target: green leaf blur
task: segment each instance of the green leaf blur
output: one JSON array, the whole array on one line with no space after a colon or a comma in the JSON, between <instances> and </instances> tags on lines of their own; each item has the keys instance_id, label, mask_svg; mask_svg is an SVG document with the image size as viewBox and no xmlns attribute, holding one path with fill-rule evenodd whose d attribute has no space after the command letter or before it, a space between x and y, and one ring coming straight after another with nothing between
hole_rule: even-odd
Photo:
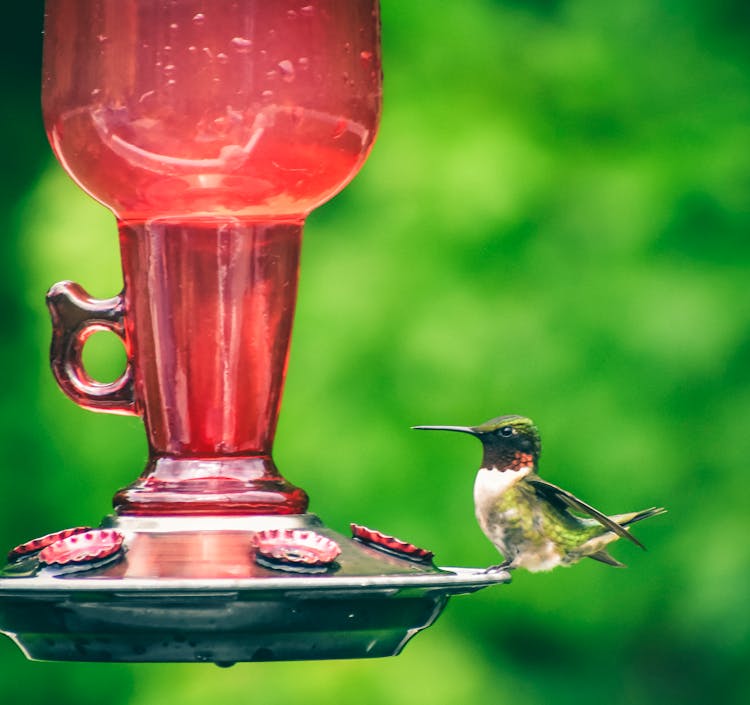
<instances>
[{"instance_id":1,"label":"green leaf blur","mask_svg":"<svg viewBox=\"0 0 750 705\"><path fill-rule=\"evenodd\" d=\"M0 641L1 702L28 705L264 703L547 704L750 703L746 674L750 645L747 473L750 435L750 11L740 0L463 0L459 2L382 0L386 82L384 119L373 154L357 180L308 220L297 317L275 456L285 475L312 495L312 510L337 530L359 521L429 547L444 565L489 565L498 557L476 526L470 494L480 446L466 436L412 433L413 424L474 424L501 413L523 413L538 421L545 444L541 473L609 513L665 504L671 513L635 528L649 552L618 544L612 551L630 567L620 571L592 562L546 574L516 574L512 584L453 599L445 614L397 658L383 660L239 665L227 671L204 665L41 664L28 662L8 639ZM54 281L74 278L99 297L113 295L121 285L113 218L74 187L52 159L43 134L38 102L41 2L29 0L5 9L2 199L0 361L5 374L0 401L0 546L8 547L51 530L101 520L113 492L139 475L147 449L138 420L83 412L59 393L46 366L49 329L43 294ZM115 376L123 354L112 349L92 352L102 376Z\"/></svg>"}]
</instances>

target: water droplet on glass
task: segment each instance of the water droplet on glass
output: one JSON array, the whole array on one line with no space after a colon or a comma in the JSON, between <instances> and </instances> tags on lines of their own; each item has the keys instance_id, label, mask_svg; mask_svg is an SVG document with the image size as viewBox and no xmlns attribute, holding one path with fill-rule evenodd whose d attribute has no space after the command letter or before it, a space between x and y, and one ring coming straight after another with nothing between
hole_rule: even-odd
<instances>
[{"instance_id":1,"label":"water droplet on glass","mask_svg":"<svg viewBox=\"0 0 750 705\"><path fill-rule=\"evenodd\" d=\"M310 61L308 57L302 57L299 58L297 62L299 67L303 69L307 69L309 67Z\"/></svg>"},{"instance_id":2,"label":"water droplet on glass","mask_svg":"<svg viewBox=\"0 0 750 705\"><path fill-rule=\"evenodd\" d=\"M170 45L165 45L164 47L164 51L167 52L173 51L172 50L172 46Z\"/></svg>"},{"instance_id":3,"label":"water droplet on glass","mask_svg":"<svg viewBox=\"0 0 750 705\"><path fill-rule=\"evenodd\" d=\"M202 52L211 60L214 58L213 53L209 47L203 47Z\"/></svg>"},{"instance_id":4,"label":"water droplet on glass","mask_svg":"<svg viewBox=\"0 0 750 705\"><path fill-rule=\"evenodd\" d=\"M352 46L350 42L346 42L343 47L345 52L350 54Z\"/></svg>"},{"instance_id":5,"label":"water droplet on glass","mask_svg":"<svg viewBox=\"0 0 750 705\"><path fill-rule=\"evenodd\" d=\"M287 59L280 61L277 65L281 73L282 79L287 82L292 82L294 79L294 73L295 71L293 63L290 60Z\"/></svg>"},{"instance_id":6,"label":"water droplet on glass","mask_svg":"<svg viewBox=\"0 0 750 705\"><path fill-rule=\"evenodd\" d=\"M287 14L287 18L291 20L297 19L297 12L293 10L288 10L286 14Z\"/></svg>"},{"instance_id":7,"label":"water droplet on glass","mask_svg":"<svg viewBox=\"0 0 750 705\"><path fill-rule=\"evenodd\" d=\"M177 84L175 79L169 79L166 84L168 87L172 87Z\"/></svg>"},{"instance_id":8,"label":"water droplet on glass","mask_svg":"<svg viewBox=\"0 0 750 705\"><path fill-rule=\"evenodd\" d=\"M163 67L165 68L163 69L165 73L170 73L174 72L176 68L174 64L169 64Z\"/></svg>"},{"instance_id":9,"label":"water droplet on glass","mask_svg":"<svg viewBox=\"0 0 750 705\"><path fill-rule=\"evenodd\" d=\"M175 30L179 28L179 27L178 23L171 23L170 25L170 29Z\"/></svg>"},{"instance_id":10,"label":"water droplet on glass","mask_svg":"<svg viewBox=\"0 0 750 705\"><path fill-rule=\"evenodd\" d=\"M198 25L202 25L205 21L205 15L202 13L198 13L193 16L192 20L194 24Z\"/></svg>"},{"instance_id":11,"label":"water droplet on glass","mask_svg":"<svg viewBox=\"0 0 750 705\"><path fill-rule=\"evenodd\" d=\"M102 89L98 88L96 88L91 91L91 94L90 94L92 98L96 98L100 96L102 92Z\"/></svg>"},{"instance_id":12,"label":"water droplet on glass","mask_svg":"<svg viewBox=\"0 0 750 705\"><path fill-rule=\"evenodd\" d=\"M273 91L269 90L266 90L261 93L261 96L264 100L269 101L273 98Z\"/></svg>"},{"instance_id":13,"label":"water droplet on glass","mask_svg":"<svg viewBox=\"0 0 750 705\"><path fill-rule=\"evenodd\" d=\"M242 37L237 36L233 38L230 43L233 49L239 53L245 53L249 52L252 46L252 40Z\"/></svg>"},{"instance_id":14,"label":"water droplet on glass","mask_svg":"<svg viewBox=\"0 0 750 705\"><path fill-rule=\"evenodd\" d=\"M97 38L100 43L103 43L107 41L108 40L108 36L103 34L99 34L98 36L97 34Z\"/></svg>"},{"instance_id":15,"label":"water droplet on glass","mask_svg":"<svg viewBox=\"0 0 750 705\"><path fill-rule=\"evenodd\" d=\"M362 61L367 62L371 60L373 56L373 52L369 51L361 51L360 53L360 57Z\"/></svg>"},{"instance_id":16,"label":"water droplet on glass","mask_svg":"<svg viewBox=\"0 0 750 705\"><path fill-rule=\"evenodd\" d=\"M198 48L196 46L192 45L188 47L188 51L189 53L194 54L198 51Z\"/></svg>"},{"instance_id":17,"label":"water droplet on glass","mask_svg":"<svg viewBox=\"0 0 750 705\"><path fill-rule=\"evenodd\" d=\"M219 63L226 64L228 61L228 57L226 53L221 52L216 55L216 59Z\"/></svg>"},{"instance_id":18,"label":"water droplet on glass","mask_svg":"<svg viewBox=\"0 0 750 705\"><path fill-rule=\"evenodd\" d=\"M313 16L315 13L315 9L313 5L307 5L300 8L300 14L304 16L309 17Z\"/></svg>"}]
</instances>

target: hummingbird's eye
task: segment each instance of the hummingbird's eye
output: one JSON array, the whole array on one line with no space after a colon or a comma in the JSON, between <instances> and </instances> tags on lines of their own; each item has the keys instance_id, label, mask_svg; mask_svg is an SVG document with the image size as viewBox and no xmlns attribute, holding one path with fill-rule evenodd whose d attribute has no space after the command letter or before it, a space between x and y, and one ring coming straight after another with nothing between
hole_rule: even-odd
<instances>
[{"instance_id":1,"label":"hummingbird's eye","mask_svg":"<svg viewBox=\"0 0 750 705\"><path fill-rule=\"evenodd\" d=\"M504 426L499 429L499 432L501 436L506 438L510 437L514 434L514 430L513 427L509 426Z\"/></svg>"}]
</instances>

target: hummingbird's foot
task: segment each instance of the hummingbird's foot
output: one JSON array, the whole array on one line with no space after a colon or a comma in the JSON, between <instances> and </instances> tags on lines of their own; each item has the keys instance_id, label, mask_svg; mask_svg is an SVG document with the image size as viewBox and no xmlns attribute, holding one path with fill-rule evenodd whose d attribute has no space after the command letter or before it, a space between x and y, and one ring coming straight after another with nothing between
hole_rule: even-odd
<instances>
[{"instance_id":1,"label":"hummingbird's foot","mask_svg":"<svg viewBox=\"0 0 750 705\"><path fill-rule=\"evenodd\" d=\"M512 561L504 561L503 563L491 566L485 569L484 573L495 573L510 570L512 565Z\"/></svg>"}]
</instances>

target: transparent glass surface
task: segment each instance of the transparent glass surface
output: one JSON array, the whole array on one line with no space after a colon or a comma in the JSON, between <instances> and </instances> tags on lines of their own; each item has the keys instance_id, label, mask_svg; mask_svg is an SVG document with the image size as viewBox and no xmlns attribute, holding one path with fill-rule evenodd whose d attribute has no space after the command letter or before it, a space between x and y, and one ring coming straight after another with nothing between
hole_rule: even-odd
<instances>
[{"instance_id":1,"label":"transparent glass surface","mask_svg":"<svg viewBox=\"0 0 750 705\"><path fill-rule=\"evenodd\" d=\"M151 453L146 471L134 485L118 493L115 503L122 512L301 512L306 508L306 494L283 481L270 458L285 374L296 294L301 236L305 215L346 186L367 157L377 131L381 102L380 24L378 0L210 0L48 0L46 7L43 80L43 112L50 143L62 167L88 193L111 210L118 219L125 289L118 300L97 303L78 288L78 298L58 300L53 316L61 351L53 366L64 391L86 408L115 413L136 413L144 417ZM104 323L122 332L129 359L128 379L109 386L74 377L85 337ZM111 309L119 313L114 324L86 313ZM77 352L73 361L66 357L68 348Z\"/></svg>"}]
</instances>

